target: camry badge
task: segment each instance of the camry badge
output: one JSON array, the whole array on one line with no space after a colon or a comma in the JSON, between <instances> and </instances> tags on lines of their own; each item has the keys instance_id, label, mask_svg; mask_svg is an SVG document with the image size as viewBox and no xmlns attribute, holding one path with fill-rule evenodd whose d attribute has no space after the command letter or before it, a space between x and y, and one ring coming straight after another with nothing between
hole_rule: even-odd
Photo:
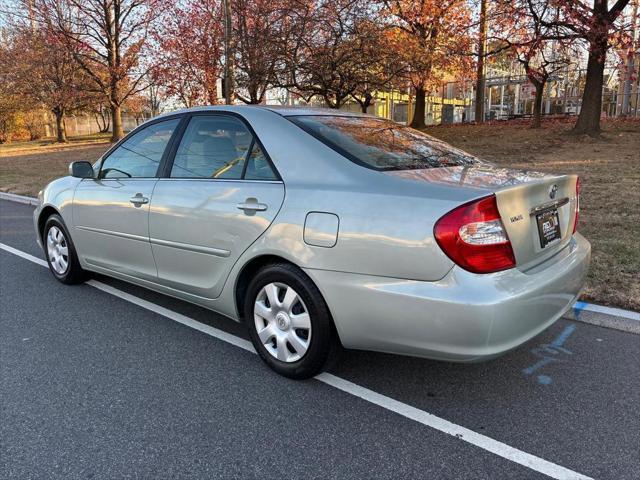
<instances>
[{"instance_id":1,"label":"camry badge","mask_svg":"<svg viewBox=\"0 0 640 480\"><path fill-rule=\"evenodd\" d=\"M555 184L551 186L549 190L549 196L552 200L553 199L555 198L557 193L558 188L559 187Z\"/></svg>"}]
</instances>

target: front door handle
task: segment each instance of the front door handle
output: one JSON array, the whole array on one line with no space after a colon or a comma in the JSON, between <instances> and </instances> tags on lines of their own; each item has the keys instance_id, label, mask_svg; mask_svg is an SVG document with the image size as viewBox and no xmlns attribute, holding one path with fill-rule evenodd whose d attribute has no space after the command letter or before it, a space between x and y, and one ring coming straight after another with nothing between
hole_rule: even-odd
<instances>
[{"instance_id":1,"label":"front door handle","mask_svg":"<svg viewBox=\"0 0 640 480\"><path fill-rule=\"evenodd\" d=\"M129 201L135 206L138 207L144 204L150 203L148 198L143 196L141 193L137 193L135 196L131 197Z\"/></svg>"},{"instance_id":2,"label":"front door handle","mask_svg":"<svg viewBox=\"0 0 640 480\"><path fill-rule=\"evenodd\" d=\"M245 213L260 211L264 211L268 209L267 204L259 203L256 198L247 198L244 203L239 203L237 206L238 209L245 211Z\"/></svg>"}]
</instances>

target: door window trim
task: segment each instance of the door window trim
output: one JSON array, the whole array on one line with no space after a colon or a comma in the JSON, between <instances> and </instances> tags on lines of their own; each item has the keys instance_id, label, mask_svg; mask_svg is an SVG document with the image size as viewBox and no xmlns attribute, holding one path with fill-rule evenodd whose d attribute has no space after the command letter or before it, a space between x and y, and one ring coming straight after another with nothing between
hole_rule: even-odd
<instances>
[{"instance_id":1,"label":"door window trim","mask_svg":"<svg viewBox=\"0 0 640 480\"><path fill-rule=\"evenodd\" d=\"M158 179L161 171L172 146L185 121L185 113L177 113L152 119L138 126L127 134L106 151L99 159L99 166L96 177L93 179L98 181L119 180L117 181L143 180ZM100 177L105 160L117 149L125 142L134 135L156 124L177 119L180 121L174 130L169 141L165 147L154 176L144 177L132 177L102 178Z\"/></svg>"},{"instance_id":2,"label":"door window trim","mask_svg":"<svg viewBox=\"0 0 640 480\"><path fill-rule=\"evenodd\" d=\"M248 121L241 115L235 112L225 111L197 111L199 112L185 113L181 123L178 126L165 152L166 156L161 163L158 172L158 178L165 180L174 180L230 182L246 182L279 183L283 183L282 178L275 166L272 160L256 133ZM247 129L252 136L252 140L246 156L244 162L242 174L242 178L236 179L207 178L187 177L172 177L170 176L176 154L185 132L192 118L199 116L212 116L233 117L239 120ZM265 157L276 178L271 180L248 179L244 179L247 164L253 148L257 144Z\"/></svg>"}]
</instances>

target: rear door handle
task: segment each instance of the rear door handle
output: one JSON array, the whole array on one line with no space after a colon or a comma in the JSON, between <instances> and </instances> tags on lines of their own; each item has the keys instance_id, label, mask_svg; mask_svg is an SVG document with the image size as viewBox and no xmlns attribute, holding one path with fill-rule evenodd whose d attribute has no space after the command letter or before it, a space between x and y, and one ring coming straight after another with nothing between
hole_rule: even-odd
<instances>
[{"instance_id":1,"label":"rear door handle","mask_svg":"<svg viewBox=\"0 0 640 480\"><path fill-rule=\"evenodd\" d=\"M254 198L247 198L245 202L237 204L237 208L246 212L264 211L268 208L266 204L260 203Z\"/></svg>"},{"instance_id":2,"label":"rear door handle","mask_svg":"<svg viewBox=\"0 0 640 480\"><path fill-rule=\"evenodd\" d=\"M129 201L136 207L149 203L149 199L148 198L143 196L141 193L137 193L135 196L131 197Z\"/></svg>"}]
</instances>

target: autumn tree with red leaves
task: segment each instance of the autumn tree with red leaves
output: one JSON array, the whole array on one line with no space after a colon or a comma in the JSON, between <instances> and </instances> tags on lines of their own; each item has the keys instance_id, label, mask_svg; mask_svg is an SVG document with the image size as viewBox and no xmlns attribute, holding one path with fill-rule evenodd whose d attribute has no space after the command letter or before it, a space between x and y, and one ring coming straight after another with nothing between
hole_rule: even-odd
<instances>
[{"instance_id":1,"label":"autumn tree with red leaves","mask_svg":"<svg viewBox=\"0 0 640 480\"><path fill-rule=\"evenodd\" d=\"M277 83L277 70L282 58L283 45L286 41L288 25L287 12L287 0L233 0L230 5L233 13L232 30L234 59L233 63L234 67L235 97L246 104L258 104L263 103L267 90Z\"/></svg>"},{"instance_id":2,"label":"autumn tree with red leaves","mask_svg":"<svg viewBox=\"0 0 640 480\"><path fill-rule=\"evenodd\" d=\"M91 79L94 85L93 90L108 99L112 118L112 142L124 137L121 112L121 108L126 99L147 88L144 83L150 67L142 64L142 52L148 41L149 31L158 15L163 9L163 0L30 0L36 20L61 37L68 51L72 54L75 60Z\"/></svg>"},{"instance_id":3,"label":"autumn tree with red leaves","mask_svg":"<svg viewBox=\"0 0 640 480\"><path fill-rule=\"evenodd\" d=\"M56 136L58 142L66 142L65 116L86 108L96 101L96 96L90 92L91 81L69 51L65 47L63 40L53 32L41 26L37 28L15 18L15 23L8 38L2 69L10 79L14 95L20 96L22 103L29 102L38 107L42 106L53 114L56 122Z\"/></svg>"},{"instance_id":4,"label":"autumn tree with red leaves","mask_svg":"<svg viewBox=\"0 0 640 480\"><path fill-rule=\"evenodd\" d=\"M536 128L541 127L543 92L548 80L551 76L564 69L579 55L575 39L576 35L564 31L555 24L557 9L552 8L547 0L515 0L517 1L502 2L499 6L501 16L509 20L502 23L502 28L493 39L498 41L495 48L501 50L506 48L523 67L526 75L535 90L534 106L531 127Z\"/></svg>"},{"instance_id":5,"label":"autumn tree with red leaves","mask_svg":"<svg viewBox=\"0 0 640 480\"><path fill-rule=\"evenodd\" d=\"M185 3L176 4L163 16L161 28L154 35L157 45L155 54L160 60L153 72L153 77L156 82L166 87L166 94L177 98L187 107L204 104L217 104L218 97L217 79L227 75L223 70L227 60L224 53L228 50L232 56L229 65L233 67L229 78L233 78L233 97L247 104L258 104L264 101L267 90L276 84L276 69L281 57L281 47L284 35L286 10L284 1L249 0L234 0L229 3L232 19L229 32L229 49L225 44L225 17L223 1L217 0L200 1L190 0Z\"/></svg>"},{"instance_id":6,"label":"autumn tree with red leaves","mask_svg":"<svg viewBox=\"0 0 640 480\"><path fill-rule=\"evenodd\" d=\"M380 49L376 48L381 32L368 18L375 13L367 0L336 0L331 2L293 2L293 7L289 13L290 25L288 41L282 49L285 68L280 75L279 85L289 89L308 101L315 96L322 98L328 107L338 109L351 97L358 94L358 90L373 79L373 71L380 63Z\"/></svg>"},{"instance_id":7,"label":"autumn tree with red leaves","mask_svg":"<svg viewBox=\"0 0 640 480\"><path fill-rule=\"evenodd\" d=\"M468 67L468 57L463 54L470 50L469 27L471 23L469 6L467 0L385 0L386 11L396 29L395 50L398 61L407 64L407 77L415 92L415 108L411 124L415 128L425 128L426 95L431 88L441 80L441 74L453 74L459 69Z\"/></svg>"},{"instance_id":8,"label":"autumn tree with red leaves","mask_svg":"<svg viewBox=\"0 0 640 480\"><path fill-rule=\"evenodd\" d=\"M382 25L378 25L374 21L366 20L361 23L361 30L367 31L368 41L363 44L362 55L370 60L362 73L361 78L351 96L360 106L362 113L366 113L373 102L375 93L392 89L402 89L406 84L405 80L408 69L408 64L398 61L396 50L396 33Z\"/></svg>"},{"instance_id":9,"label":"autumn tree with red leaves","mask_svg":"<svg viewBox=\"0 0 640 480\"><path fill-rule=\"evenodd\" d=\"M551 7L558 9L558 18L548 22L544 22L546 26L557 27L587 41L589 55L587 65L586 80L579 117L573 131L577 133L595 135L600 132L600 119L602 107L602 93L606 58L612 36L625 27L618 22L622 12L629 3L629 0L616 0L611 6L608 0L595 0L588 2L581 0L548 0Z\"/></svg>"},{"instance_id":10,"label":"autumn tree with red leaves","mask_svg":"<svg viewBox=\"0 0 640 480\"><path fill-rule=\"evenodd\" d=\"M156 60L151 76L157 84L163 85L166 89L166 95L176 97L186 108L198 105L218 103L217 80L221 73L222 37L221 4L219 0L191 0L173 5L162 17L162 25L153 33L157 47L153 50Z\"/></svg>"}]
</instances>

